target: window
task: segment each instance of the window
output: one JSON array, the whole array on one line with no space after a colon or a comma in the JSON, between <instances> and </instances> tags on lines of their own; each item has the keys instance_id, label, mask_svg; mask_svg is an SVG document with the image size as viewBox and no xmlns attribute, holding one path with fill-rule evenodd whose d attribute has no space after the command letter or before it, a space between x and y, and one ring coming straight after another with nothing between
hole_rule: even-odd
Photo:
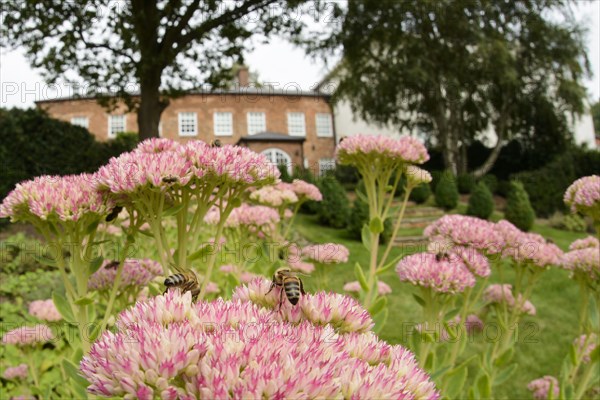
<instances>
[{"instance_id":1,"label":"window","mask_svg":"<svg viewBox=\"0 0 600 400\"><path fill-rule=\"evenodd\" d=\"M304 113L298 112L291 112L287 114L288 124L288 131L289 135L296 136L305 136L306 134Z\"/></svg>"},{"instance_id":2,"label":"window","mask_svg":"<svg viewBox=\"0 0 600 400\"><path fill-rule=\"evenodd\" d=\"M316 132L318 137L333 137L333 128L331 114L319 113L316 116Z\"/></svg>"},{"instance_id":3,"label":"window","mask_svg":"<svg viewBox=\"0 0 600 400\"><path fill-rule=\"evenodd\" d=\"M215 136L229 136L233 135L233 120L231 112L214 112L214 132Z\"/></svg>"},{"instance_id":4,"label":"window","mask_svg":"<svg viewBox=\"0 0 600 400\"><path fill-rule=\"evenodd\" d=\"M319 175L321 176L325 175L328 171L331 171L335 169L335 160L331 158L321 158L323 159L319 159Z\"/></svg>"},{"instance_id":5,"label":"window","mask_svg":"<svg viewBox=\"0 0 600 400\"><path fill-rule=\"evenodd\" d=\"M197 136L197 114L193 112L181 112L178 114L179 130L179 136Z\"/></svg>"},{"instance_id":6,"label":"window","mask_svg":"<svg viewBox=\"0 0 600 400\"><path fill-rule=\"evenodd\" d=\"M292 164L291 157L287 153L282 150L275 148L270 148L262 152L266 157L270 163L276 167L280 165L286 165L289 173L293 172L292 171Z\"/></svg>"},{"instance_id":7,"label":"window","mask_svg":"<svg viewBox=\"0 0 600 400\"><path fill-rule=\"evenodd\" d=\"M266 132L266 118L264 112L247 112L247 119L248 135L252 135L257 133Z\"/></svg>"},{"instance_id":8,"label":"window","mask_svg":"<svg viewBox=\"0 0 600 400\"><path fill-rule=\"evenodd\" d=\"M71 120L71 124L73 125L80 126L87 129L89 128L89 119L86 117L73 117Z\"/></svg>"},{"instance_id":9,"label":"window","mask_svg":"<svg viewBox=\"0 0 600 400\"><path fill-rule=\"evenodd\" d=\"M109 115L108 126L108 138L116 138L117 134L126 131L126 119L125 115Z\"/></svg>"}]
</instances>

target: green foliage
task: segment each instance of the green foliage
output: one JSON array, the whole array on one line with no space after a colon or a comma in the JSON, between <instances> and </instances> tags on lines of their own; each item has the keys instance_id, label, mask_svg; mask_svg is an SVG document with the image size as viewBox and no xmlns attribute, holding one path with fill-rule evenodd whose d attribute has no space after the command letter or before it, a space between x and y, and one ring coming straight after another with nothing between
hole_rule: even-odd
<instances>
[{"instance_id":1,"label":"green foliage","mask_svg":"<svg viewBox=\"0 0 600 400\"><path fill-rule=\"evenodd\" d=\"M549 218L549 226L559 229L563 229L570 232L586 232L587 228L586 221L580 215L576 214L570 214L564 215L560 212L556 212Z\"/></svg>"},{"instance_id":2,"label":"green foliage","mask_svg":"<svg viewBox=\"0 0 600 400\"><path fill-rule=\"evenodd\" d=\"M434 193L435 192L438 184L441 180L445 173L445 171L437 170L433 170L429 172L432 176L432 180L430 183L431 189Z\"/></svg>"},{"instance_id":3,"label":"green foliage","mask_svg":"<svg viewBox=\"0 0 600 400\"><path fill-rule=\"evenodd\" d=\"M334 173L337 180L344 185L349 184L355 184L359 182L360 177L356 167L349 165L337 165Z\"/></svg>"},{"instance_id":4,"label":"green foliage","mask_svg":"<svg viewBox=\"0 0 600 400\"><path fill-rule=\"evenodd\" d=\"M0 181L0 197L4 198L17 182L45 174L54 175L62 175L86 172L93 172L107 162L109 158L130 150L136 145L137 137L129 135L121 135L113 141L103 142L97 142L91 134L84 128L48 117L46 113L38 109L30 109L24 110L15 108L10 110L0 109L0 157L5 166L6 175Z\"/></svg>"},{"instance_id":5,"label":"green foliage","mask_svg":"<svg viewBox=\"0 0 600 400\"><path fill-rule=\"evenodd\" d=\"M319 221L329 226L337 228L341 228L346 226L347 221L350 210L350 204L344 187L333 177L325 177L318 182L318 186L323 196L323 201L318 203L317 214Z\"/></svg>"},{"instance_id":6,"label":"green foliage","mask_svg":"<svg viewBox=\"0 0 600 400\"><path fill-rule=\"evenodd\" d=\"M491 193L495 194L498 189L498 180L495 175L491 175L489 174L482 177L481 180L489 189Z\"/></svg>"},{"instance_id":7,"label":"green foliage","mask_svg":"<svg viewBox=\"0 0 600 400\"><path fill-rule=\"evenodd\" d=\"M280 164L277 166L280 173L280 177L281 181L289 183L291 183L293 179L289 172L288 167L286 164Z\"/></svg>"},{"instance_id":8,"label":"green foliage","mask_svg":"<svg viewBox=\"0 0 600 400\"><path fill-rule=\"evenodd\" d=\"M538 216L547 217L557 210L566 210L563 200L564 193L570 184L577 179L581 177L596 174L600 169L600 153L596 151L585 150L576 148L572 148L567 152L538 170L524 172L514 175L514 178L522 182L529 195L530 201Z\"/></svg>"},{"instance_id":9,"label":"green foliage","mask_svg":"<svg viewBox=\"0 0 600 400\"><path fill-rule=\"evenodd\" d=\"M598 101L590 107L590 112L592 116L593 120L595 133L596 137L600 137L600 101Z\"/></svg>"},{"instance_id":10,"label":"green foliage","mask_svg":"<svg viewBox=\"0 0 600 400\"><path fill-rule=\"evenodd\" d=\"M444 173L436 187L435 192L435 200L437 205L447 210L453 209L458 205L459 195L456 183L456 181L451 173Z\"/></svg>"},{"instance_id":11,"label":"green foliage","mask_svg":"<svg viewBox=\"0 0 600 400\"><path fill-rule=\"evenodd\" d=\"M460 194L467 194L471 193L474 188L476 184L476 182L475 177L471 174L460 174L457 178L457 184L458 190Z\"/></svg>"},{"instance_id":12,"label":"green foliage","mask_svg":"<svg viewBox=\"0 0 600 400\"><path fill-rule=\"evenodd\" d=\"M357 198L353 203L351 210L348 217L346 228L351 237L357 240L361 240L362 228L367 224L369 219L369 213L368 204L359 198ZM380 243L386 244L391 237L393 229L393 225L392 220L388 218L384 223L384 229L380 237Z\"/></svg>"},{"instance_id":13,"label":"green foliage","mask_svg":"<svg viewBox=\"0 0 600 400\"><path fill-rule=\"evenodd\" d=\"M423 204L428 200L432 193L429 183L423 183L413 189L408 198L418 204Z\"/></svg>"},{"instance_id":14,"label":"green foliage","mask_svg":"<svg viewBox=\"0 0 600 400\"><path fill-rule=\"evenodd\" d=\"M514 180L511 184L511 190L508 196L505 214L505 218L523 231L529 231L533 225L536 216L529 200L529 196L525 190L522 183Z\"/></svg>"},{"instance_id":15,"label":"green foliage","mask_svg":"<svg viewBox=\"0 0 600 400\"><path fill-rule=\"evenodd\" d=\"M488 187L484 182L479 182L475 187L469 199L467 211L467 215L475 216L484 219L488 219L494 211L494 202L492 194Z\"/></svg>"}]
</instances>

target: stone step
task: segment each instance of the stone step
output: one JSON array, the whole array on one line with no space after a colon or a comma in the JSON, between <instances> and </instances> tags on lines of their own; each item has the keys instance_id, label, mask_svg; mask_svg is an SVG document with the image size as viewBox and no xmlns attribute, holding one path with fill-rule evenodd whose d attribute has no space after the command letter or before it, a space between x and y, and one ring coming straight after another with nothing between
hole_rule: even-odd
<instances>
[{"instance_id":1,"label":"stone step","mask_svg":"<svg viewBox=\"0 0 600 400\"><path fill-rule=\"evenodd\" d=\"M444 211L440 209L433 207L408 207L405 211L405 216L415 217L419 216L428 217L433 217L438 218L444 215Z\"/></svg>"},{"instance_id":2,"label":"stone step","mask_svg":"<svg viewBox=\"0 0 600 400\"><path fill-rule=\"evenodd\" d=\"M427 238L423 236L419 236L415 235L416 236L399 236L395 238L394 245L396 246L417 245L425 245L427 242Z\"/></svg>"}]
</instances>

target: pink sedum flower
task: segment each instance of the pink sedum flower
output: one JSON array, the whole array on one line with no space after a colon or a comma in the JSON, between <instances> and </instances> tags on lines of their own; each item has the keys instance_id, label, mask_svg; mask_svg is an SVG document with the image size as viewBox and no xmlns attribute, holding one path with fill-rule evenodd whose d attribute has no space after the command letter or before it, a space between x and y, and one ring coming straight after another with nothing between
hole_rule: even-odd
<instances>
[{"instance_id":1,"label":"pink sedum flower","mask_svg":"<svg viewBox=\"0 0 600 400\"><path fill-rule=\"evenodd\" d=\"M12 221L22 220L30 216L45 220L55 218L63 222L76 221L88 214L108 214L114 205L112 201L102 194L97 183L96 175L88 174L57 176L41 176L17 185L15 189L5 198L0 206L0 217L10 217Z\"/></svg>"},{"instance_id":2,"label":"pink sedum flower","mask_svg":"<svg viewBox=\"0 0 600 400\"><path fill-rule=\"evenodd\" d=\"M586 237L586 238L573 241L569 247L569 250L578 250L590 248L594 248L599 249L600 247L600 243L598 239L592 236L591 236Z\"/></svg>"},{"instance_id":3,"label":"pink sedum flower","mask_svg":"<svg viewBox=\"0 0 600 400\"><path fill-rule=\"evenodd\" d=\"M134 152L149 153L160 153L170 151L174 151L179 148L180 144L173 140L165 138L151 138L145 140L138 144L134 150Z\"/></svg>"},{"instance_id":4,"label":"pink sedum flower","mask_svg":"<svg viewBox=\"0 0 600 400\"><path fill-rule=\"evenodd\" d=\"M581 358L582 362L588 364L591 360L591 355L594 350L600 345L599 338L595 333L592 333L588 335L582 335L574 340L573 344L574 344L577 352Z\"/></svg>"},{"instance_id":5,"label":"pink sedum flower","mask_svg":"<svg viewBox=\"0 0 600 400\"><path fill-rule=\"evenodd\" d=\"M573 182L566 191L564 197L565 204L569 206L572 212L580 212L591 216L596 220L600 219L600 176L596 175L583 177Z\"/></svg>"},{"instance_id":6,"label":"pink sedum flower","mask_svg":"<svg viewBox=\"0 0 600 400\"><path fill-rule=\"evenodd\" d=\"M118 331L104 333L80 363L81 374L90 382L89 392L98 396L149 399L159 397L168 399L227 398L416 398L438 399L439 395L428 375L419 368L412 353L400 346L389 346L371 333L337 334L331 326L315 326L306 319L293 324L281 321L277 313L245 301L238 300L191 303L190 292L181 295L178 291L171 291L165 295L155 297L144 303L139 303L122 313L117 323Z\"/></svg>"},{"instance_id":7,"label":"pink sedum flower","mask_svg":"<svg viewBox=\"0 0 600 400\"><path fill-rule=\"evenodd\" d=\"M453 214L454 215L446 215L435 221L424 229L424 234L434 245L438 247L437 251L448 251L449 247L460 246L471 247L488 254L495 254L501 251L504 244L503 238L496 230L494 224L488 221L473 217Z\"/></svg>"},{"instance_id":8,"label":"pink sedum flower","mask_svg":"<svg viewBox=\"0 0 600 400\"><path fill-rule=\"evenodd\" d=\"M516 300L514 297L512 291L512 285L508 284L492 284L486 288L483 294L483 299L488 302L494 304L506 304L511 310L519 304L520 304L520 313L531 315L536 315L536 307L528 300L523 301L523 296L519 293Z\"/></svg>"},{"instance_id":9,"label":"pink sedum flower","mask_svg":"<svg viewBox=\"0 0 600 400\"><path fill-rule=\"evenodd\" d=\"M357 293L361 291L361 287L358 281L347 282L343 287L343 290L349 292L355 292ZM392 293L392 290L390 286L384 282L380 281L377 282L378 286L378 294L381 295L386 295Z\"/></svg>"},{"instance_id":10,"label":"pink sedum flower","mask_svg":"<svg viewBox=\"0 0 600 400\"><path fill-rule=\"evenodd\" d=\"M408 184L412 187L415 187L423 183L429 183L433 180L431 174L427 171L413 165L408 165L405 172Z\"/></svg>"},{"instance_id":11,"label":"pink sedum flower","mask_svg":"<svg viewBox=\"0 0 600 400\"><path fill-rule=\"evenodd\" d=\"M299 179L294 179L291 185L292 189L300 200L305 200L322 201L323 197L318 187L314 185Z\"/></svg>"},{"instance_id":12,"label":"pink sedum flower","mask_svg":"<svg viewBox=\"0 0 600 400\"><path fill-rule=\"evenodd\" d=\"M306 274L309 274L315 271L315 267L313 263L306 262L299 259L293 258L287 259L287 263L292 270L299 271Z\"/></svg>"},{"instance_id":13,"label":"pink sedum flower","mask_svg":"<svg viewBox=\"0 0 600 400\"><path fill-rule=\"evenodd\" d=\"M572 250L564 254L561 259L561 263L562 267L570 271L576 272L580 272L588 276L592 281L596 281L600 280L600 249L592 247Z\"/></svg>"},{"instance_id":14,"label":"pink sedum flower","mask_svg":"<svg viewBox=\"0 0 600 400\"><path fill-rule=\"evenodd\" d=\"M560 392L559 383L555 377L548 375L532 381L526 386L532 393L534 400L545 400L549 398L549 393L552 387L553 398L558 398Z\"/></svg>"},{"instance_id":15,"label":"pink sedum flower","mask_svg":"<svg viewBox=\"0 0 600 400\"><path fill-rule=\"evenodd\" d=\"M410 283L414 285L429 288L437 292L446 293L457 293L462 292L468 287L473 287L475 284L475 278L464 263L457 261L442 258L438 262L435 254L427 253L417 253L404 258L396 265L396 271L401 281Z\"/></svg>"},{"instance_id":16,"label":"pink sedum flower","mask_svg":"<svg viewBox=\"0 0 600 400\"><path fill-rule=\"evenodd\" d=\"M237 267L235 265L227 264L226 264L221 266L220 265L219 270L222 272L226 274L232 274L236 272L237 271Z\"/></svg>"},{"instance_id":17,"label":"pink sedum flower","mask_svg":"<svg viewBox=\"0 0 600 400\"><path fill-rule=\"evenodd\" d=\"M256 279L257 278L262 278L262 276L247 271L243 271L240 275L240 282L244 283L248 283Z\"/></svg>"},{"instance_id":18,"label":"pink sedum flower","mask_svg":"<svg viewBox=\"0 0 600 400\"><path fill-rule=\"evenodd\" d=\"M227 228L233 228L244 227L256 232L272 232L276 224L280 222L280 217L277 211L271 207L263 206L253 206L244 203L240 207L233 209L224 225ZM220 222L220 214L217 207L212 207L207 213L204 219L207 224L216 225Z\"/></svg>"},{"instance_id":19,"label":"pink sedum flower","mask_svg":"<svg viewBox=\"0 0 600 400\"><path fill-rule=\"evenodd\" d=\"M322 264L335 264L348 262L349 255L349 251L344 245L333 243L327 243L323 244L318 244L306 246L302 250L303 257Z\"/></svg>"},{"instance_id":20,"label":"pink sedum flower","mask_svg":"<svg viewBox=\"0 0 600 400\"><path fill-rule=\"evenodd\" d=\"M14 329L4 334L2 338L2 344L10 344L18 346L30 346L54 340L55 336L50 327L40 324L30 327L26 326Z\"/></svg>"},{"instance_id":21,"label":"pink sedum flower","mask_svg":"<svg viewBox=\"0 0 600 400\"><path fill-rule=\"evenodd\" d=\"M128 287L133 286L141 287L146 285L156 277L163 274L163 268L158 262L148 259L126 259L123 266L123 271L121 277L120 289L122 290ZM116 276L118 266L111 260L105 260L103 264L90 278L88 282L88 289L100 291L110 290L113 286Z\"/></svg>"},{"instance_id":22,"label":"pink sedum flower","mask_svg":"<svg viewBox=\"0 0 600 400\"><path fill-rule=\"evenodd\" d=\"M523 232L506 220L500 220L496 225L496 230L503 236L505 245L502 253L504 257L509 257L519 263L528 263L541 268L546 268L552 265L560 265L563 253L556 245L547 241L539 234Z\"/></svg>"},{"instance_id":23,"label":"pink sedum flower","mask_svg":"<svg viewBox=\"0 0 600 400\"><path fill-rule=\"evenodd\" d=\"M62 319L62 317L58 311L52 299L45 300L37 300L30 303L29 308L29 314L39 319L51 322L58 321Z\"/></svg>"},{"instance_id":24,"label":"pink sedum flower","mask_svg":"<svg viewBox=\"0 0 600 400\"><path fill-rule=\"evenodd\" d=\"M250 199L260 204L261 204L273 207L278 207L298 202L298 198L293 190L292 190L286 186L290 184L280 183L276 185L266 186L255 191L250 194Z\"/></svg>"},{"instance_id":25,"label":"pink sedum flower","mask_svg":"<svg viewBox=\"0 0 600 400\"><path fill-rule=\"evenodd\" d=\"M2 376L6 379L12 380L13 379L27 379L28 375L28 365L24 363L21 364L13 367L7 367Z\"/></svg>"},{"instance_id":26,"label":"pink sedum flower","mask_svg":"<svg viewBox=\"0 0 600 400\"><path fill-rule=\"evenodd\" d=\"M412 164L421 164L429 160L429 156L425 147L418 139L408 136L404 136L397 138L381 135L357 135L344 138L338 145L336 149L336 158L339 163L343 165L366 165L376 159L380 162L389 162L393 164L411 163Z\"/></svg>"}]
</instances>

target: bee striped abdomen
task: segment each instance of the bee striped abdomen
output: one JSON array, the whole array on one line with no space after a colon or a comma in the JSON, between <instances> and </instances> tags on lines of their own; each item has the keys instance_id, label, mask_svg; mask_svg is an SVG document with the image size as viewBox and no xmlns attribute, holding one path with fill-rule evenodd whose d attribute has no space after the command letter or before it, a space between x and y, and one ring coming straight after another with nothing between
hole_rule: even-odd
<instances>
[{"instance_id":1,"label":"bee striped abdomen","mask_svg":"<svg viewBox=\"0 0 600 400\"><path fill-rule=\"evenodd\" d=\"M300 282L298 278L285 278L283 284L286 296L292 305L296 305L298 303L301 293L301 289Z\"/></svg>"},{"instance_id":2,"label":"bee striped abdomen","mask_svg":"<svg viewBox=\"0 0 600 400\"><path fill-rule=\"evenodd\" d=\"M179 273L170 276L165 279L164 284L167 287L175 287L181 285L184 281L185 283L186 279L184 275Z\"/></svg>"}]
</instances>

